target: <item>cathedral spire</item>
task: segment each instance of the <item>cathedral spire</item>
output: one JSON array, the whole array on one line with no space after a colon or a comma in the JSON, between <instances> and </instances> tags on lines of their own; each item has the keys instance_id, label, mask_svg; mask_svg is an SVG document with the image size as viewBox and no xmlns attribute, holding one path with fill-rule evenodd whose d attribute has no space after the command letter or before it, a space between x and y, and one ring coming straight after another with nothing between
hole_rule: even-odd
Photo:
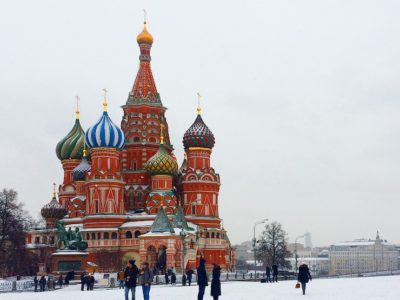
<instances>
[{"instance_id":1,"label":"cathedral spire","mask_svg":"<svg viewBox=\"0 0 400 300\"><path fill-rule=\"evenodd\" d=\"M138 34L137 38L137 42L139 46L140 50L140 54L139 59L140 63L138 72L132 89L129 95L127 103L129 105L138 105L147 104L161 106L161 102L156 86L151 69L151 58L150 51L154 40L152 35L149 33L146 19L146 15L145 17L142 32Z\"/></svg>"}]
</instances>

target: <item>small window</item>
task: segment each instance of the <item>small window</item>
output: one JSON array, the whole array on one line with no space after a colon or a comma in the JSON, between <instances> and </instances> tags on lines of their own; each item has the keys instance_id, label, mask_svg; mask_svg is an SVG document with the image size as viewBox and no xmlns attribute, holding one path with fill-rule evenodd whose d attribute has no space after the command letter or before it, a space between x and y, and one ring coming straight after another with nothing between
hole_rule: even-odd
<instances>
[{"instance_id":1,"label":"small window","mask_svg":"<svg viewBox=\"0 0 400 300\"><path fill-rule=\"evenodd\" d=\"M87 233L86 238L88 240L90 240L90 235L91 234Z\"/></svg>"},{"instance_id":2,"label":"small window","mask_svg":"<svg viewBox=\"0 0 400 300\"><path fill-rule=\"evenodd\" d=\"M220 237L219 233L216 233L216 238L219 239Z\"/></svg>"},{"instance_id":3,"label":"small window","mask_svg":"<svg viewBox=\"0 0 400 300\"><path fill-rule=\"evenodd\" d=\"M138 238L141 234L142 233L138 230L136 231L135 232L135 238Z\"/></svg>"},{"instance_id":4,"label":"small window","mask_svg":"<svg viewBox=\"0 0 400 300\"><path fill-rule=\"evenodd\" d=\"M215 233L213 231L211 234L211 238L215 238Z\"/></svg>"},{"instance_id":5,"label":"small window","mask_svg":"<svg viewBox=\"0 0 400 300\"><path fill-rule=\"evenodd\" d=\"M35 243L38 244L40 243L40 237L35 237Z\"/></svg>"},{"instance_id":6,"label":"small window","mask_svg":"<svg viewBox=\"0 0 400 300\"><path fill-rule=\"evenodd\" d=\"M109 234L110 233L106 232L104 234L104 239L109 239Z\"/></svg>"},{"instance_id":7,"label":"small window","mask_svg":"<svg viewBox=\"0 0 400 300\"><path fill-rule=\"evenodd\" d=\"M111 239L117 239L117 233L116 232L112 232L111 237Z\"/></svg>"},{"instance_id":8,"label":"small window","mask_svg":"<svg viewBox=\"0 0 400 300\"><path fill-rule=\"evenodd\" d=\"M206 238L210 238L210 233L208 231L206 234Z\"/></svg>"},{"instance_id":9,"label":"small window","mask_svg":"<svg viewBox=\"0 0 400 300\"><path fill-rule=\"evenodd\" d=\"M134 137L134 142L140 142L140 137Z\"/></svg>"},{"instance_id":10,"label":"small window","mask_svg":"<svg viewBox=\"0 0 400 300\"><path fill-rule=\"evenodd\" d=\"M97 234L99 240L100 238L101 240L101 233L100 232Z\"/></svg>"},{"instance_id":11,"label":"small window","mask_svg":"<svg viewBox=\"0 0 400 300\"><path fill-rule=\"evenodd\" d=\"M91 235L91 239L94 240L96 239L96 237L95 233L92 233Z\"/></svg>"},{"instance_id":12,"label":"small window","mask_svg":"<svg viewBox=\"0 0 400 300\"><path fill-rule=\"evenodd\" d=\"M127 231L126 233L126 237L127 239L131 239L132 238L132 234L131 231Z\"/></svg>"},{"instance_id":13,"label":"small window","mask_svg":"<svg viewBox=\"0 0 400 300\"><path fill-rule=\"evenodd\" d=\"M54 244L55 240L54 236L51 236L50 239L50 243L51 245Z\"/></svg>"}]
</instances>

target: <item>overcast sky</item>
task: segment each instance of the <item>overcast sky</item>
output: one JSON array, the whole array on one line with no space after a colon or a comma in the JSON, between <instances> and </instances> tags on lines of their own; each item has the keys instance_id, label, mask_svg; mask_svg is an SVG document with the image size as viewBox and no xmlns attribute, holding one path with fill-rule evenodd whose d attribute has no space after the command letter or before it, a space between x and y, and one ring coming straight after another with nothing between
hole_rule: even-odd
<instances>
[{"instance_id":1,"label":"overcast sky","mask_svg":"<svg viewBox=\"0 0 400 300\"><path fill-rule=\"evenodd\" d=\"M254 222L263 218L281 222L292 240L306 231L311 231L314 244L323 245L363 237L374 238L377 229L390 242L400 242L399 226L400 198L400 40L400 1L337 0L267 1L50 1L3 1L0 13L0 127L1 187L16 189L31 214L37 218L41 207L51 199L52 182L61 183L63 177L61 165L55 154L55 146L72 128L74 121L75 94L81 97L81 121L85 130L101 116L102 90L105 86L109 91L109 114L115 123L120 124L123 105L133 84L138 66L138 49L135 36L142 30L143 8L147 8L149 31L153 34L152 65L158 90L166 107L171 139L180 164L183 156L182 135L195 119L196 91L203 93L203 118L215 135L216 141L211 163L221 175L220 214L231 239L235 243L250 239Z\"/></svg>"}]
</instances>

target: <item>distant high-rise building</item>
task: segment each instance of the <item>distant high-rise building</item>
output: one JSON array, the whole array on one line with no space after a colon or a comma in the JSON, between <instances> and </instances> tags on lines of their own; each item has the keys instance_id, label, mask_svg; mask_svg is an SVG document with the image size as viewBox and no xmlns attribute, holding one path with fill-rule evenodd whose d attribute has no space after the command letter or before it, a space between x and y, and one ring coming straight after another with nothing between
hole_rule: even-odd
<instances>
[{"instance_id":1,"label":"distant high-rise building","mask_svg":"<svg viewBox=\"0 0 400 300\"><path fill-rule=\"evenodd\" d=\"M304 239L305 243L304 245L306 249L311 249L313 248L312 243L311 234L310 232L306 232L304 235Z\"/></svg>"}]
</instances>

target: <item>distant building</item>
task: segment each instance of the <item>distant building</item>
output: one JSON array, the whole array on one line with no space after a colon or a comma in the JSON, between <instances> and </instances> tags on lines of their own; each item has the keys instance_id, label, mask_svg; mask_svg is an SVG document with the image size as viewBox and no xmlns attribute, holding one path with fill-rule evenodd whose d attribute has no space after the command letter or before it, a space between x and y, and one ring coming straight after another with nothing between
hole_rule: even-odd
<instances>
[{"instance_id":1,"label":"distant building","mask_svg":"<svg viewBox=\"0 0 400 300\"><path fill-rule=\"evenodd\" d=\"M299 257L297 266L300 266L302 264L307 264L309 268L312 275L313 276L322 276L327 275L329 274L330 266L330 259L327 257L317 257L313 256L315 257ZM287 259L290 262L291 266L290 271L295 272L296 272L296 261L294 257Z\"/></svg>"},{"instance_id":2,"label":"distant building","mask_svg":"<svg viewBox=\"0 0 400 300\"><path fill-rule=\"evenodd\" d=\"M397 270L399 265L398 259L399 253L395 245L392 245L382 240L379 236L378 232L375 240L368 240L362 239L349 242L338 243L331 246L330 250L331 272L330 270L331 275L359 274L363 273L388 271Z\"/></svg>"},{"instance_id":3,"label":"distant building","mask_svg":"<svg viewBox=\"0 0 400 300\"><path fill-rule=\"evenodd\" d=\"M253 263L254 265L254 257L252 247L252 243L251 241L247 241L235 246L234 246L236 250L235 249L236 258L239 260L246 261L253 260L252 264Z\"/></svg>"},{"instance_id":4,"label":"distant building","mask_svg":"<svg viewBox=\"0 0 400 300\"><path fill-rule=\"evenodd\" d=\"M305 242L304 247L307 249L312 250L313 247L312 242L311 233L308 232L304 234L304 240Z\"/></svg>"}]
</instances>

